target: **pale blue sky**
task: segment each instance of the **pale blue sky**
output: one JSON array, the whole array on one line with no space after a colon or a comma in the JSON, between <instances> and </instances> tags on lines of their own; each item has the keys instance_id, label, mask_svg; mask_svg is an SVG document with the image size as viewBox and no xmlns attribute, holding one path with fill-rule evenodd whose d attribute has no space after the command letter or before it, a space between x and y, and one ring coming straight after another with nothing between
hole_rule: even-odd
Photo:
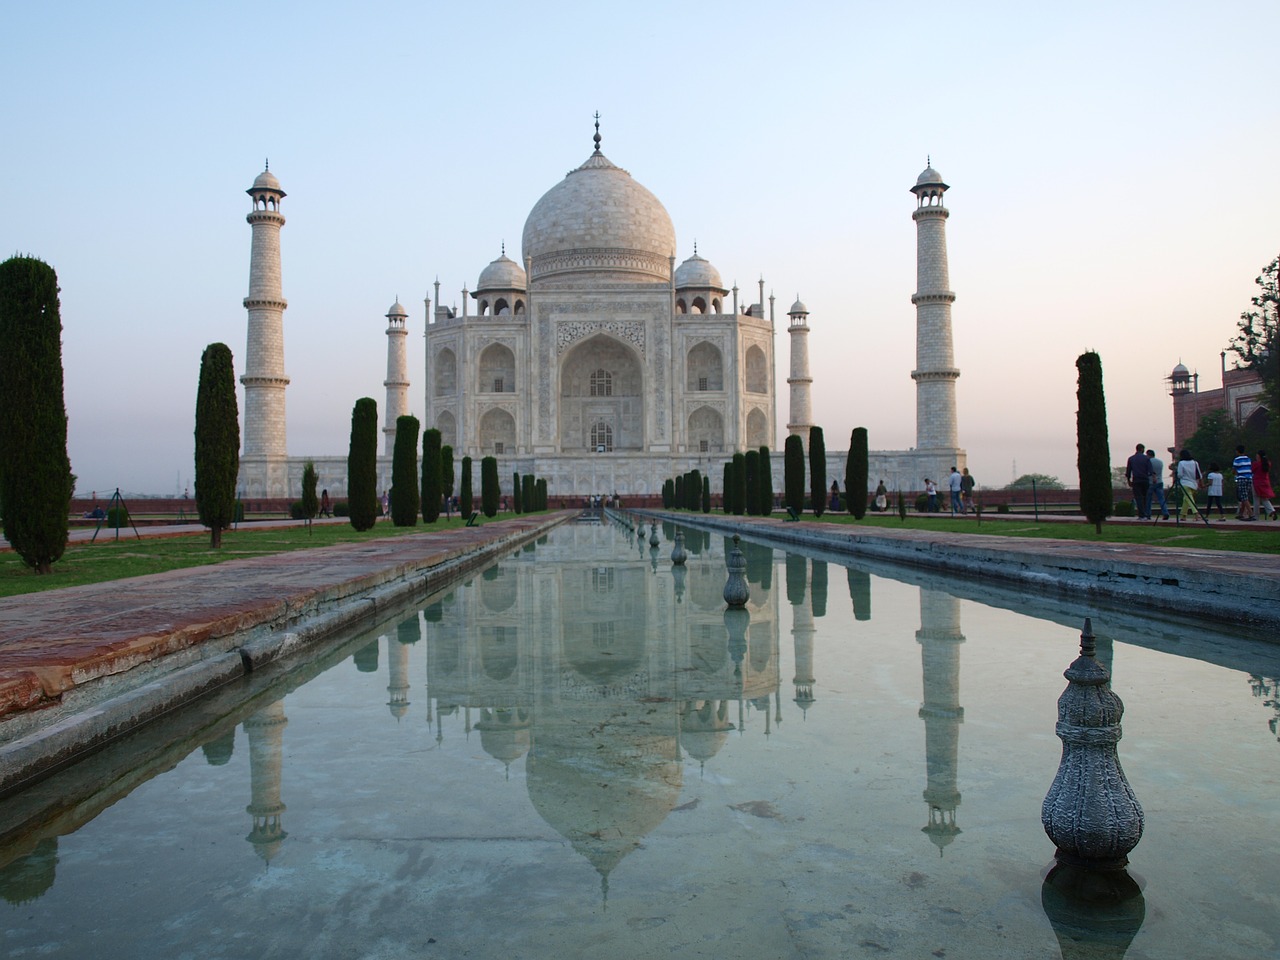
<instances>
[{"instance_id":1,"label":"pale blue sky","mask_svg":"<svg viewBox=\"0 0 1280 960\"><path fill-rule=\"evenodd\" d=\"M1172 441L1172 413L1162 380L1180 359L1217 387L1219 359L1261 267L1280 252L1274 173L1280 153L1274 61L1268 46L1280 29L1280 5L1259 3L891 4L797 3L502 4L162 3L67 3L7 4L0 44L6 137L0 156L0 251L36 254L59 270L71 457L81 490L174 493L191 481L193 412L199 357L207 342L228 342L242 369L249 246L247 189L267 156L284 189L283 267L290 454L345 453L352 402L365 394L384 402L385 312L397 294L410 311L411 409L422 415L422 301L437 275L453 304L504 242L515 253L529 208L591 149L591 113L602 112L603 151L659 197L674 220L682 260L697 247L749 301L761 274L783 314L797 292L809 305L815 417L835 450L862 424L876 450L914 445L914 199L908 192L929 153L947 182L961 442L981 483L1007 484L1013 467L1075 479L1075 356L1091 347L1102 354L1115 462L1139 440L1162 448ZM785 379L789 344L780 333L778 372ZM780 384L779 422L786 423L786 383Z\"/></svg>"}]
</instances>

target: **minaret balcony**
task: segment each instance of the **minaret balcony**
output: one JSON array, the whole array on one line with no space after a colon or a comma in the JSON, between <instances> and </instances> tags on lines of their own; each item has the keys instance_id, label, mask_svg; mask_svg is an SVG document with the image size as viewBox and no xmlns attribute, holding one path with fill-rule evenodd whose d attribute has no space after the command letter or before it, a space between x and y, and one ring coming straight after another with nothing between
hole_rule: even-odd
<instances>
[{"instance_id":1,"label":"minaret balcony","mask_svg":"<svg viewBox=\"0 0 1280 960\"><path fill-rule=\"evenodd\" d=\"M937 291L939 292L921 293L912 294L911 301L913 305L928 304L949 304L955 302L956 296L953 291Z\"/></svg>"}]
</instances>

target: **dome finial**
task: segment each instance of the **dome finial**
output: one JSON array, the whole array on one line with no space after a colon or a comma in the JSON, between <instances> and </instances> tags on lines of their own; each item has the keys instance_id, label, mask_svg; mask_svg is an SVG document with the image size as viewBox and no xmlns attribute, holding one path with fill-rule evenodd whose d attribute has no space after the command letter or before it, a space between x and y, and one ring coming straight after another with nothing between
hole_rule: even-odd
<instances>
[{"instance_id":1,"label":"dome finial","mask_svg":"<svg viewBox=\"0 0 1280 960\"><path fill-rule=\"evenodd\" d=\"M600 125L599 123L600 115L597 109L594 115L594 119L595 133L593 138L594 144L594 152L598 154L600 153L601 136L599 131Z\"/></svg>"},{"instance_id":2,"label":"dome finial","mask_svg":"<svg viewBox=\"0 0 1280 960\"><path fill-rule=\"evenodd\" d=\"M269 157L265 158L265 162L264 169L269 171Z\"/></svg>"},{"instance_id":3,"label":"dome finial","mask_svg":"<svg viewBox=\"0 0 1280 960\"><path fill-rule=\"evenodd\" d=\"M927 153L927 161L926 165L927 167L931 167L931 155Z\"/></svg>"},{"instance_id":4,"label":"dome finial","mask_svg":"<svg viewBox=\"0 0 1280 960\"><path fill-rule=\"evenodd\" d=\"M693 251L695 256L697 256L698 252L697 245L697 241L695 238L693 246L694 250Z\"/></svg>"},{"instance_id":5,"label":"dome finial","mask_svg":"<svg viewBox=\"0 0 1280 960\"><path fill-rule=\"evenodd\" d=\"M505 257L505 240L503 240L501 244L501 255Z\"/></svg>"}]
</instances>

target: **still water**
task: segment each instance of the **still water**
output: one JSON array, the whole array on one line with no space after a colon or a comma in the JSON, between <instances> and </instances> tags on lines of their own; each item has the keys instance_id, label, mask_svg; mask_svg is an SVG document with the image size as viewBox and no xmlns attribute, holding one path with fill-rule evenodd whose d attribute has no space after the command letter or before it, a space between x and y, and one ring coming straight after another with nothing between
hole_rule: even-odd
<instances>
[{"instance_id":1,"label":"still water","mask_svg":"<svg viewBox=\"0 0 1280 960\"><path fill-rule=\"evenodd\" d=\"M1035 600L939 576L839 563L748 545L749 623L724 618L725 540L691 529L687 570L672 568L669 524L658 551L617 525L564 527L452 590L339 643L307 664L279 665L162 722L0 807L0 957L294 958L1003 957L1255 958L1280 956L1278 653L1274 645L1102 608L1037 607ZM1046 914L1041 881L1054 852L1039 823L1040 804L1057 768L1056 700L1088 614L1126 709L1120 755L1148 821L1129 868L1144 890L1134 909L1077 943Z\"/></svg>"}]
</instances>

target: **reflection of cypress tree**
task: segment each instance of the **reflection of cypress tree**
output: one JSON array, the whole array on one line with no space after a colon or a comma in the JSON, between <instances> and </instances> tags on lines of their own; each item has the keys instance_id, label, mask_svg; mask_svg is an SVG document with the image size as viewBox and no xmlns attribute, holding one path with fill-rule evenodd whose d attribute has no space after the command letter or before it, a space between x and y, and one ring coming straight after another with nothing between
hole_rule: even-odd
<instances>
[{"instance_id":1,"label":"reflection of cypress tree","mask_svg":"<svg viewBox=\"0 0 1280 960\"><path fill-rule=\"evenodd\" d=\"M421 637L420 625L416 613L412 617L408 618L397 625L396 630L396 636L399 643L406 645L416 644Z\"/></svg>"},{"instance_id":2,"label":"reflection of cypress tree","mask_svg":"<svg viewBox=\"0 0 1280 960\"><path fill-rule=\"evenodd\" d=\"M795 607L801 605L805 602L806 584L806 560L804 556L788 553L786 559L786 590L788 602Z\"/></svg>"},{"instance_id":3,"label":"reflection of cypress tree","mask_svg":"<svg viewBox=\"0 0 1280 960\"><path fill-rule=\"evenodd\" d=\"M442 620L442 604L438 601L427 606L424 610L425 620L429 623L440 623Z\"/></svg>"},{"instance_id":4,"label":"reflection of cypress tree","mask_svg":"<svg viewBox=\"0 0 1280 960\"><path fill-rule=\"evenodd\" d=\"M847 568L849 594L856 621L871 621L871 586L869 573L851 568Z\"/></svg>"},{"instance_id":5,"label":"reflection of cypress tree","mask_svg":"<svg viewBox=\"0 0 1280 960\"><path fill-rule=\"evenodd\" d=\"M828 585L828 566L826 562L816 560L812 561L811 579L811 593L814 618L825 617L826 609Z\"/></svg>"},{"instance_id":6,"label":"reflection of cypress tree","mask_svg":"<svg viewBox=\"0 0 1280 960\"><path fill-rule=\"evenodd\" d=\"M746 578L749 584L761 584L771 557L772 550L748 543L742 545L747 565L746 572Z\"/></svg>"},{"instance_id":7,"label":"reflection of cypress tree","mask_svg":"<svg viewBox=\"0 0 1280 960\"><path fill-rule=\"evenodd\" d=\"M359 672L374 673L378 671L379 649L378 641L376 639L353 653L353 660Z\"/></svg>"},{"instance_id":8,"label":"reflection of cypress tree","mask_svg":"<svg viewBox=\"0 0 1280 960\"><path fill-rule=\"evenodd\" d=\"M38 841L32 852L11 862L0 869L0 897L14 905L37 900L54 884L57 862L57 837L47 837Z\"/></svg>"},{"instance_id":9,"label":"reflection of cypress tree","mask_svg":"<svg viewBox=\"0 0 1280 960\"><path fill-rule=\"evenodd\" d=\"M224 734L203 744L201 748L208 764L212 766L219 766L227 764L233 755L235 728L233 727Z\"/></svg>"}]
</instances>

